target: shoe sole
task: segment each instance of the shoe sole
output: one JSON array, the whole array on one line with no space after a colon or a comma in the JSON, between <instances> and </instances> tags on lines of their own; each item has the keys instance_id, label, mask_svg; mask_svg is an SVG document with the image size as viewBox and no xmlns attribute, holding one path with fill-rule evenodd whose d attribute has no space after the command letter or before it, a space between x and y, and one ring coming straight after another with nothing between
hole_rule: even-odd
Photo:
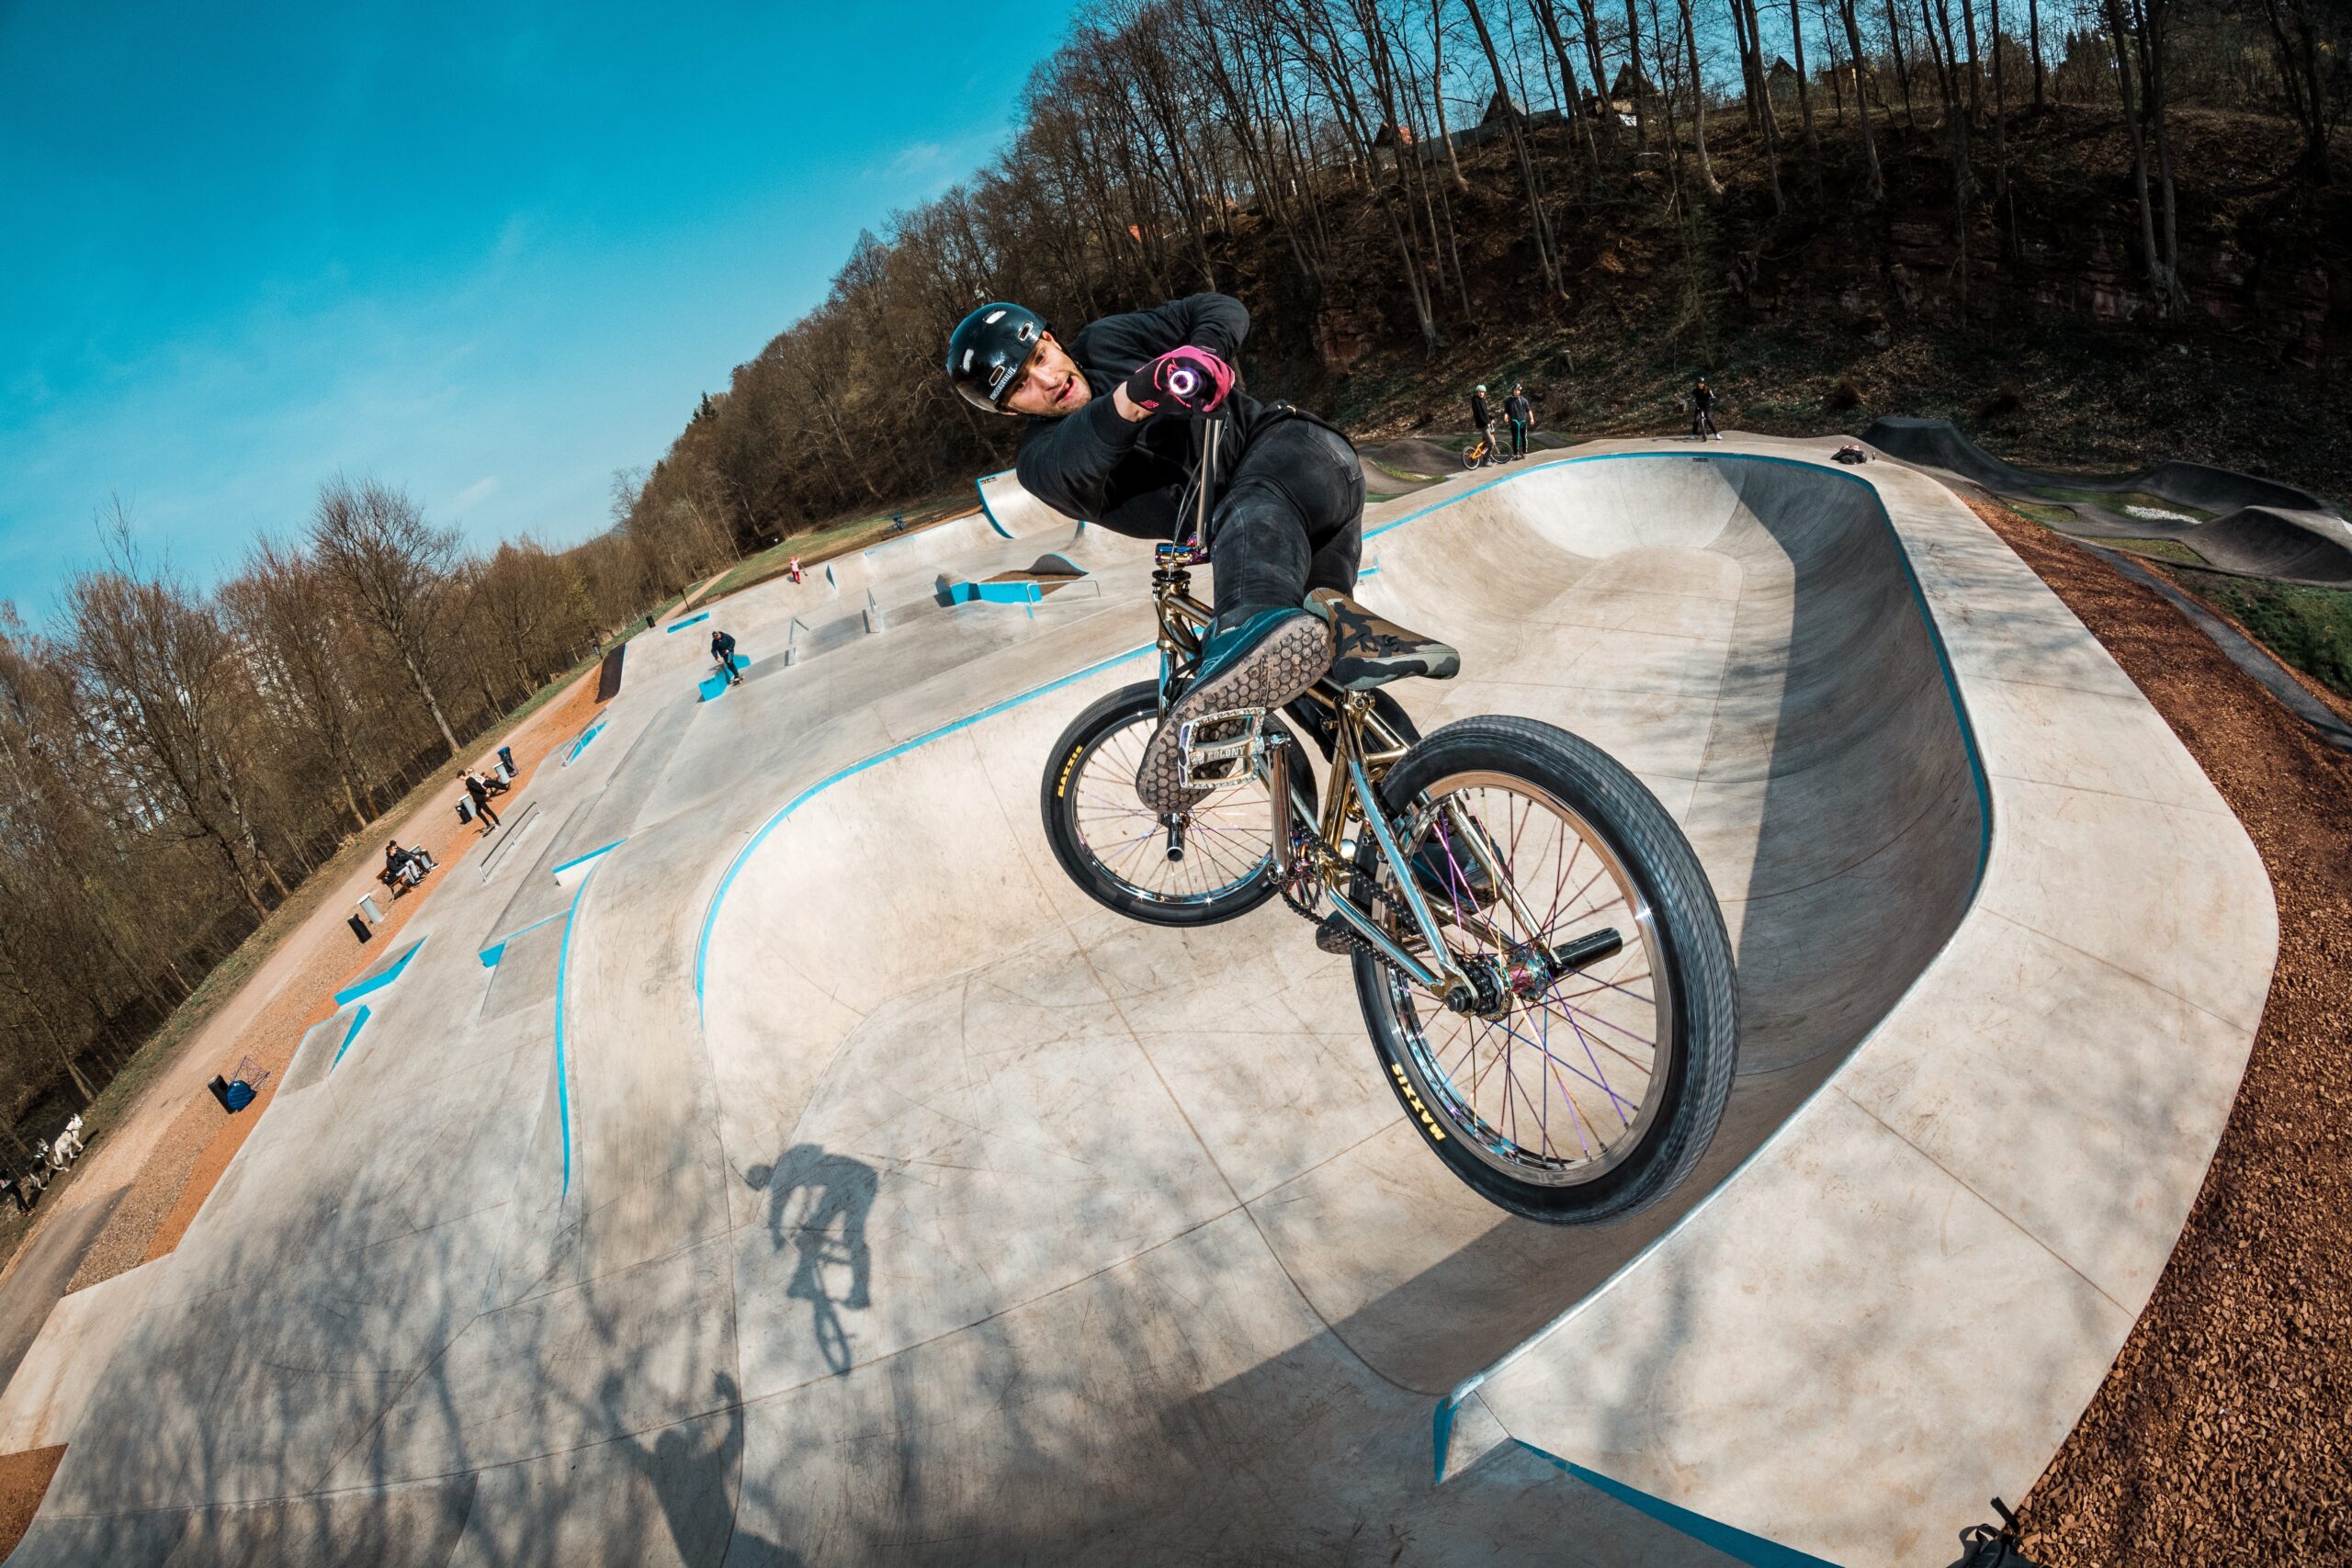
<instances>
[{"instance_id":1,"label":"shoe sole","mask_svg":"<svg viewBox=\"0 0 2352 1568\"><path fill-rule=\"evenodd\" d=\"M1199 715L1239 707L1278 708L1312 687L1330 667L1333 649L1329 622L1311 613L1282 626L1229 669L1210 681L1195 684L1172 704L1162 724L1144 750L1136 781L1137 797L1152 811L1162 814L1187 810L1212 791L1182 784L1179 739L1183 725Z\"/></svg>"}]
</instances>

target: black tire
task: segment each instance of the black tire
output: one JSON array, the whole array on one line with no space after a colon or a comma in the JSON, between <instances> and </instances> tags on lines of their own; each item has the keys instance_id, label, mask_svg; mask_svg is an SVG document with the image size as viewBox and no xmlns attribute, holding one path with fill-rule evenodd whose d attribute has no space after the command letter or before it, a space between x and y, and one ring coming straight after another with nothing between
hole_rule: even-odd
<instances>
[{"instance_id":1,"label":"black tire","mask_svg":"<svg viewBox=\"0 0 2352 1568\"><path fill-rule=\"evenodd\" d=\"M1046 836L1057 861L1074 884L1105 908L1143 922L1173 927L1204 926L1237 918L1256 908L1279 891L1272 865L1271 827L1263 792L1229 808L1216 805L1227 796L1213 797L1202 810L1231 810L1229 836L1237 842L1252 830L1265 842L1261 859L1246 869L1227 860L1218 871L1215 840L1210 840L1209 870L1190 893L1155 893L1112 870L1091 846L1080 810L1090 763L1123 732L1147 738L1159 717L1158 685L1146 681L1109 693L1075 717L1056 743L1041 782L1040 807ZM1317 794L1306 753L1288 727L1270 718L1267 727L1290 739L1292 795L1312 820ZM1132 765L1102 781L1104 791L1117 790L1140 818L1148 815L1133 797Z\"/></svg>"},{"instance_id":2,"label":"black tire","mask_svg":"<svg viewBox=\"0 0 2352 1568\"><path fill-rule=\"evenodd\" d=\"M1646 906L1648 977L1662 981L1669 1021L1652 1043L1640 1128L1583 1177L1548 1169L1543 1181L1512 1176L1490 1136L1484 1157L1469 1145L1482 1136L1460 1113L1459 1067L1434 1085L1426 1031L1419 1026L1415 998L1437 1020L1458 1017L1361 952L1353 964L1360 1003L1390 1087L1427 1145L1467 1186L1504 1210L1552 1224L1588 1224L1620 1219L1659 1201L1688 1177L1714 1136L1733 1084L1739 1035L1732 952L1718 902L1697 856L1664 807L1627 769L1590 743L1556 728L1522 718L1487 716L1447 725L1409 751L1384 779L1383 793L1394 820L1429 810L1433 791L1450 795L1449 781L1497 777L1529 787L1581 819ZM1386 864L1366 833L1351 890L1365 904L1374 882L1387 880ZM1570 980L1598 977L1577 969L1546 983L1549 998ZM1657 1007L1659 996L1642 998L1628 985L1607 988ZM1541 1047L1544 1069L1558 1077L1549 1043ZM1513 1146L1522 1169L1536 1168L1527 1149ZM1490 895L1487 908L1500 912L1505 901ZM1518 1016L1530 1031L1533 1010Z\"/></svg>"}]
</instances>

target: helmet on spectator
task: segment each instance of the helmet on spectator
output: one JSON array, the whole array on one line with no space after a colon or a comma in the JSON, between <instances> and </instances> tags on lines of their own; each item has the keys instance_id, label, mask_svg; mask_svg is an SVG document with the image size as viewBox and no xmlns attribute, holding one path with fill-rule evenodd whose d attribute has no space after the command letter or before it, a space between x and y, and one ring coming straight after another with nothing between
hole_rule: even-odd
<instances>
[{"instance_id":1,"label":"helmet on spectator","mask_svg":"<svg viewBox=\"0 0 2352 1568\"><path fill-rule=\"evenodd\" d=\"M1000 301L984 305L967 315L952 332L948 344L946 367L953 386L968 402L989 412L1003 412L1002 404L1047 330L1044 320L1034 311L1014 303Z\"/></svg>"}]
</instances>

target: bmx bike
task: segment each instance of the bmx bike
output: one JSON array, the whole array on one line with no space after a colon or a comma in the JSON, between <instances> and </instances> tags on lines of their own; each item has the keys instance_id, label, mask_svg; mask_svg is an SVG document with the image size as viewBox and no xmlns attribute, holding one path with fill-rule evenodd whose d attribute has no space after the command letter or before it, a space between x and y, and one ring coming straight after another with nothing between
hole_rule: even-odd
<instances>
[{"instance_id":1,"label":"bmx bike","mask_svg":"<svg viewBox=\"0 0 2352 1568\"><path fill-rule=\"evenodd\" d=\"M1322 682L1278 713L1252 707L1199 716L1180 736L1187 810L1156 814L1135 796L1141 749L1192 678L1214 617L1191 591L1190 570L1205 558L1195 542L1157 546L1153 580L1159 676L1106 694L1073 719L1055 746L1040 785L1045 833L1061 868L1098 903L1142 922L1189 928L1235 919L1276 897L1317 924L1317 946L1350 956L1356 996L1383 1075L1424 1143L1465 1185L1504 1210L1546 1223L1581 1225L1621 1218L1660 1200L1689 1175L1714 1135L1734 1080L1738 1029L1733 959L1719 906L1691 846L1647 787L1601 750L1559 728L1511 716L1463 718L1423 737L1380 678ZM1286 718L1312 736L1327 762L1325 793Z\"/></svg>"},{"instance_id":2,"label":"bmx bike","mask_svg":"<svg viewBox=\"0 0 2352 1568\"><path fill-rule=\"evenodd\" d=\"M1483 466L1498 465L1512 460L1512 455L1498 444L1490 426L1478 436L1464 452L1464 468L1474 470Z\"/></svg>"}]
</instances>

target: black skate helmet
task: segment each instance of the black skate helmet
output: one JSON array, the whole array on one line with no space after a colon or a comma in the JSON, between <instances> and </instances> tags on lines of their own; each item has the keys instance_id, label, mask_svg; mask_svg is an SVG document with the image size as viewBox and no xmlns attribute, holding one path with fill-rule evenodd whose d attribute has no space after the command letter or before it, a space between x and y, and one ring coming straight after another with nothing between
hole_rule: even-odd
<instances>
[{"instance_id":1,"label":"black skate helmet","mask_svg":"<svg viewBox=\"0 0 2352 1568\"><path fill-rule=\"evenodd\" d=\"M946 367L955 389L972 405L990 412L1005 412L1001 403L1017 381L1046 330L1045 321L1034 311L1015 303L999 301L986 304L967 314L950 334Z\"/></svg>"}]
</instances>

